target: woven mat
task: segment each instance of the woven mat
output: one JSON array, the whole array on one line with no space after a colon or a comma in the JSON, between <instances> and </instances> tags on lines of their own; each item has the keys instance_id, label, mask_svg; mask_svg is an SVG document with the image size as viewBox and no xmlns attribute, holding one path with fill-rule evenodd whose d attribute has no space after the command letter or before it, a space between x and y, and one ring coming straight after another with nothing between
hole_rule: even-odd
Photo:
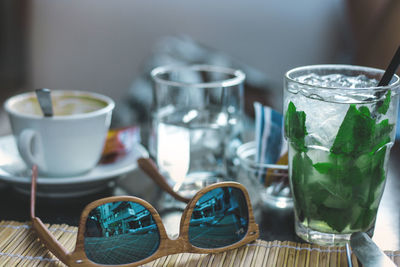
<instances>
[{"instance_id":1,"label":"woven mat","mask_svg":"<svg viewBox=\"0 0 400 267\"><path fill-rule=\"evenodd\" d=\"M322 247L315 245L276 241L270 242L258 240L257 241L237 249L222 253L216 254L191 254L187 253L171 255L166 257L160 258L150 263L145 266L166 266L170 267L197 266L233 266L237 267L242 266L331 266L347 266L346 253L344 247ZM35 234L31 229L30 223L24 223L12 221L0 221L0 266L64 266L61 262L48 251L40 242ZM72 251L74 248L76 240L77 228L63 224L64 225L46 225L54 235L67 250ZM386 254L400 267L400 251L385 251ZM352 255L353 267L359 266L354 255Z\"/></svg>"}]
</instances>

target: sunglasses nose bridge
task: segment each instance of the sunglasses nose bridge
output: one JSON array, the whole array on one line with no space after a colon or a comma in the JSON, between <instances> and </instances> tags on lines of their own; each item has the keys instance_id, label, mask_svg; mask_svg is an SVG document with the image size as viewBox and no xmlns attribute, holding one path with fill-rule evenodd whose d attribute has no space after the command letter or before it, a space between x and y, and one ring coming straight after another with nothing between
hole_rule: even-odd
<instances>
[{"instance_id":1,"label":"sunglasses nose bridge","mask_svg":"<svg viewBox=\"0 0 400 267\"><path fill-rule=\"evenodd\" d=\"M168 255L173 254L188 252L191 247L191 246L187 240L182 237L178 237L177 239L172 239L168 238L164 239L160 246L159 251L164 251L164 256Z\"/></svg>"}]
</instances>

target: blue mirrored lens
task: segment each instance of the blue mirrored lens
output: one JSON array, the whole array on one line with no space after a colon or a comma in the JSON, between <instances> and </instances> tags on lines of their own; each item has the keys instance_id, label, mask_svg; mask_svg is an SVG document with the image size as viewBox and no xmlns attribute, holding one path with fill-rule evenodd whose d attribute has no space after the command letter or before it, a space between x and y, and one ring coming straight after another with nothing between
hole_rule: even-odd
<instances>
[{"instance_id":1,"label":"blue mirrored lens","mask_svg":"<svg viewBox=\"0 0 400 267\"><path fill-rule=\"evenodd\" d=\"M240 189L233 187L221 187L212 190L203 195L196 204L190 220L189 231L189 240L192 245L201 248L217 248L227 246L235 243L241 240L246 235L248 228L248 207L243 193Z\"/></svg>"},{"instance_id":2,"label":"blue mirrored lens","mask_svg":"<svg viewBox=\"0 0 400 267\"><path fill-rule=\"evenodd\" d=\"M84 247L87 257L92 261L99 264L108 264L113 265L133 263L144 259L152 255L159 248L160 238L158 228L149 210L140 204L133 202L125 201L107 203L97 207L90 212L86 222L86 229L84 235Z\"/></svg>"}]
</instances>

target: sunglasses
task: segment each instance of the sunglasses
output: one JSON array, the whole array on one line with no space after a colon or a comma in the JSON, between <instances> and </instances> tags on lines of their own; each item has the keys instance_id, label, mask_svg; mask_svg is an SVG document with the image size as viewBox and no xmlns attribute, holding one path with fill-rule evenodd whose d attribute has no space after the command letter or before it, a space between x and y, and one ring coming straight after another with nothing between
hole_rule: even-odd
<instances>
[{"instance_id":1,"label":"sunglasses","mask_svg":"<svg viewBox=\"0 0 400 267\"><path fill-rule=\"evenodd\" d=\"M125 196L110 197L97 200L87 205L81 215L75 248L73 252L68 252L50 232L40 219L35 214L37 167L33 165L32 172L31 197L31 216L32 226L39 238L52 253L64 263L70 266L108 266L113 265L136 266L141 265L167 255L179 253L217 253L236 248L255 240L260 236L258 226L255 222L248 193L244 186L235 182L224 182L213 184L200 190L189 202L183 212L180 224L180 234L178 238L173 240L168 237L158 212L146 201L137 197Z\"/></svg>"}]
</instances>

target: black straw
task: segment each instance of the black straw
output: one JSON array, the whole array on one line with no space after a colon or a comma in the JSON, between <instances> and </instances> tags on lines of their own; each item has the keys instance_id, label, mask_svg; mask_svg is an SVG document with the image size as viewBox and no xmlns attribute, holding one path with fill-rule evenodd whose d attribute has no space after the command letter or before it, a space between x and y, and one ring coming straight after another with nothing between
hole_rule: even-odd
<instances>
[{"instance_id":1,"label":"black straw","mask_svg":"<svg viewBox=\"0 0 400 267\"><path fill-rule=\"evenodd\" d=\"M378 85L378 87L381 86L387 86L391 80L396 71L400 64L400 46L399 46L389 65L385 71Z\"/></svg>"}]
</instances>

